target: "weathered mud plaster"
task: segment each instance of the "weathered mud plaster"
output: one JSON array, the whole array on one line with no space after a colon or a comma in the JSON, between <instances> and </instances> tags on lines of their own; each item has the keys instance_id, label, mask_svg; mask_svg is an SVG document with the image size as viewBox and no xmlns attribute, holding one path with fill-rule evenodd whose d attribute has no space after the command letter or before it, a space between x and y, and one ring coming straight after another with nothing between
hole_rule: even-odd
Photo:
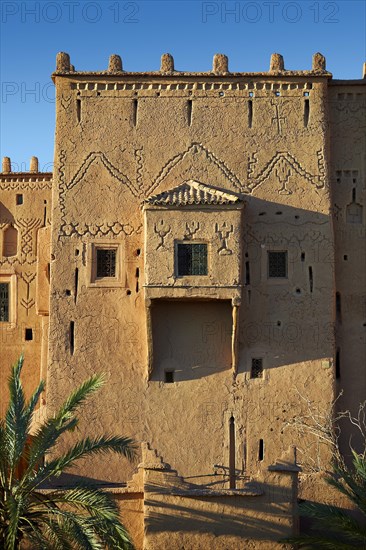
<instances>
[{"instance_id":1,"label":"weathered mud plaster","mask_svg":"<svg viewBox=\"0 0 366 550\"><path fill-rule=\"evenodd\" d=\"M56 126L54 174L39 173L36 158L32 158L29 172L13 173L9 157L4 159L0 182L0 275L2 305L0 370L2 411L6 404L5 383L9 364L24 350L26 357L26 392L42 377L47 377L47 389L36 421L53 411L76 384L95 372L107 372L108 383L83 412L78 433L123 432L142 442L139 468L113 456L83 464L78 473L112 486L138 549L216 548L275 548L277 539L296 531L297 477L302 498L324 498L321 476L313 471L329 464L330 455L315 438L298 436L290 420L307 412L307 398L320 410L327 410L339 389L344 389L341 406L354 410L366 395L365 328L365 80L334 81L321 54L315 54L311 71L288 71L281 54L272 54L268 73L230 73L228 58L218 53L209 72L193 73L178 71L170 54L163 54L159 71L144 73L127 72L119 55L112 55L105 72L76 72L67 53L59 53L53 78L56 88ZM350 433L342 434L345 449Z\"/></svg>"}]
</instances>

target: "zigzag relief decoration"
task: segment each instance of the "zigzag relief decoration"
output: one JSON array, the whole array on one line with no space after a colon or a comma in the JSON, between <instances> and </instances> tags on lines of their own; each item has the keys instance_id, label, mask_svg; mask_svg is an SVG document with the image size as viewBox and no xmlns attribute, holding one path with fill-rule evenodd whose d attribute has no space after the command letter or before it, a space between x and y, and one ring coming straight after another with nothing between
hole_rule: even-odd
<instances>
[{"instance_id":1,"label":"zigzag relief decoration","mask_svg":"<svg viewBox=\"0 0 366 550\"><path fill-rule=\"evenodd\" d=\"M116 179L121 183L127 186L131 193L136 197L139 195L139 191L126 175L119 171L119 169L114 166L102 152L91 152L84 160L74 176L66 185L66 189L71 189L78 183L82 180L90 166L97 160L99 159L112 177Z\"/></svg>"},{"instance_id":2,"label":"zigzag relief decoration","mask_svg":"<svg viewBox=\"0 0 366 550\"><path fill-rule=\"evenodd\" d=\"M231 171L227 165L209 150L200 143L193 142L186 150L176 155L165 164L151 185L146 192L148 196L156 190L173 168L179 164L187 155L202 152L206 155L207 160L219 168L223 174L232 184L235 189L240 192L248 193L249 191L247 187L242 185L240 181L235 174Z\"/></svg>"},{"instance_id":3,"label":"zigzag relief decoration","mask_svg":"<svg viewBox=\"0 0 366 550\"><path fill-rule=\"evenodd\" d=\"M50 190L52 189L52 181L46 181L48 180L40 181L23 181L19 180L5 181L0 181L0 190L3 191L26 190L35 190L39 191Z\"/></svg>"},{"instance_id":4,"label":"zigzag relief decoration","mask_svg":"<svg viewBox=\"0 0 366 550\"><path fill-rule=\"evenodd\" d=\"M293 193L287 187L288 181L293 172L299 175L308 181L312 185L319 189L325 187L325 181L324 156L322 151L318 151L317 156L318 164L320 175L314 175L305 170L300 164L294 156L287 152L277 152L270 160L260 172L255 175L254 171L258 163L257 154L253 153L248 160L248 187L251 192L268 179L274 171L281 185L280 189L278 190L279 194L284 194L288 195Z\"/></svg>"},{"instance_id":5,"label":"zigzag relief decoration","mask_svg":"<svg viewBox=\"0 0 366 550\"><path fill-rule=\"evenodd\" d=\"M96 224L76 223L65 223L60 227L59 236L70 236L75 235L81 237L85 235L89 235L95 237L108 236L118 236L123 234L128 237L135 233L138 234L141 232L142 225L135 227L129 223L123 224L119 222L105 223L101 225Z\"/></svg>"},{"instance_id":6,"label":"zigzag relief decoration","mask_svg":"<svg viewBox=\"0 0 366 550\"><path fill-rule=\"evenodd\" d=\"M102 152L92 152L88 154L70 181L67 182L65 171L67 165L66 158L66 150L60 150L58 172L59 186L59 206L61 213L61 217L62 223L58 237L75 235L80 236L89 234L95 236L104 236L110 233L117 235L123 233L127 236L137 231L128 224L122 225L118 222L99 225L91 225L74 223L70 223L67 218L65 195L67 191L71 189L80 182L91 165L98 159L100 160L111 176L127 187L135 197L139 197L139 192L127 176L118 170L108 159Z\"/></svg>"}]
</instances>

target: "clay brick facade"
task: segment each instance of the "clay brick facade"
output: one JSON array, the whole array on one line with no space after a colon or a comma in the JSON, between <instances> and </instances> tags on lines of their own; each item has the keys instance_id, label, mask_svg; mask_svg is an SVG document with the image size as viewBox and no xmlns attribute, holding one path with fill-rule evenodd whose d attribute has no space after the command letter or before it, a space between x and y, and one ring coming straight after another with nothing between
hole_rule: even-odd
<instances>
[{"instance_id":1,"label":"clay brick facade","mask_svg":"<svg viewBox=\"0 0 366 550\"><path fill-rule=\"evenodd\" d=\"M0 180L0 281L8 309L2 319L1 389L5 383L7 367L24 348L29 373L27 388L33 387L40 376L48 378L43 410L51 414L69 390L94 372L106 372L109 382L83 414L81 432L122 431L142 443L139 469L114 457L85 464L80 472L105 484L122 484L115 491L138 548L154 549L207 548L275 548L278 540L297 529L296 511L298 464L303 468L302 496L310 498L316 487L310 472L329 463L329 454L315 438L302 439L290 425L292 418L306 412L306 398L325 411L343 388L342 406L354 410L366 396L365 347L366 302L365 206L365 80L337 81L326 71L324 56L315 54L311 71L286 71L281 55L273 54L268 73L230 73L226 56L215 55L212 73L175 72L172 56L164 54L159 72L141 73L123 72L120 57L111 55L109 69L103 72L75 72L67 54L60 53L53 78L56 88L56 129L54 174L13 174L6 158ZM24 343L25 328L40 336Z\"/></svg>"}]
</instances>

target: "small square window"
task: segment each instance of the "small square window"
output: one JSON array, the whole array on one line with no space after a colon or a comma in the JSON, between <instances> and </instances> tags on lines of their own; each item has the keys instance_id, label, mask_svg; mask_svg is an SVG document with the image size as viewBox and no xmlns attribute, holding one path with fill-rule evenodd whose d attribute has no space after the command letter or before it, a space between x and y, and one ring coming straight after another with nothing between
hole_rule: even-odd
<instances>
[{"instance_id":1,"label":"small square window","mask_svg":"<svg viewBox=\"0 0 366 550\"><path fill-rule=\"evenodd\" d=\"M165 371L165 383L174 383L174 372L173 370L171 371Z\"/></svg>"},{"instance_id":2,"label":"small square window","mask_svg":"<svg viewBox=\"0 0 366 550\"><path fill-rule=\"evenodd\" d=\"M9 283L0 283L0 322L9 322L9 300L10 302L9 287L10 287Z\"/></svg>"},{"instance_id":3,"label":"small square window","mask_svg":"<svg viewBox=\"0 0 366 550\"><path fill-rule=\"evenodd\" d=\"M33 339L33 332L32 328L26 328L25 331L25 340L28 341L32 341Z\"/></svg>"},{"instance_id":4,"label":"small square window","mask_svg":"<svg viewBox=\"0 0 366 550\"><path fill-rule=\"evenodd\" d=\"M116 263L117 249L113 248L102 249L102 248L96 250L96 257L97 265L96 274L97 278L110 277L116 277Z\"/></svg>"},{"instance_id":5,"label":"small square window","mask_svg":"<svg viewBox=\"0 0 366 550\"><path fill-rule=\"evenodd\" d=\"M288 274L287 265L287 251L268 251L268 278L287 278L287 272Z\"/></svg>"},{"instance_id":6,"label":"small square window","mask_svg":"<svg viewBox=\"0 0 366 550\"><path fill-rule=\"evenodd\" d=\"M263 359L261 358L252 358L251 371L251 378L262 378L263 376Z\"/></svg>"},{"instance_id":7,"label":"small square window","mask_svg":"<svg viewBox=\"0 0 366 550\"><path fill-rule=\"evenodd\" d=\"M194 275L207 275L207 244L203 243L198 244L188 243L190 244L179 243L177 246L177 267L176 272L177 276Z\"/></svg>"}]
</instances>

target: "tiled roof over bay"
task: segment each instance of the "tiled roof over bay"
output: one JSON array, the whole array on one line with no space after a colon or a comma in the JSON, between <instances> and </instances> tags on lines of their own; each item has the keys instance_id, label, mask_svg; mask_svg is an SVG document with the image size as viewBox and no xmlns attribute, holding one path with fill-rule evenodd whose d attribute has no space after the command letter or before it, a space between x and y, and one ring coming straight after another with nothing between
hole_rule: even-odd
<instances>
[{"instance_id":1,"label":"tiled roof over bay","mask_svg":"<svg viewBox=\"0 0 366 550\"><path fill-rule=\"evenodd\" d=\"M145 203L150 205L171 206L206 205L233 205L242 202L241 196L235 193L192 180L189 180L174 188L152 196L146 199Z\"/></svg>"}]
</instances>

